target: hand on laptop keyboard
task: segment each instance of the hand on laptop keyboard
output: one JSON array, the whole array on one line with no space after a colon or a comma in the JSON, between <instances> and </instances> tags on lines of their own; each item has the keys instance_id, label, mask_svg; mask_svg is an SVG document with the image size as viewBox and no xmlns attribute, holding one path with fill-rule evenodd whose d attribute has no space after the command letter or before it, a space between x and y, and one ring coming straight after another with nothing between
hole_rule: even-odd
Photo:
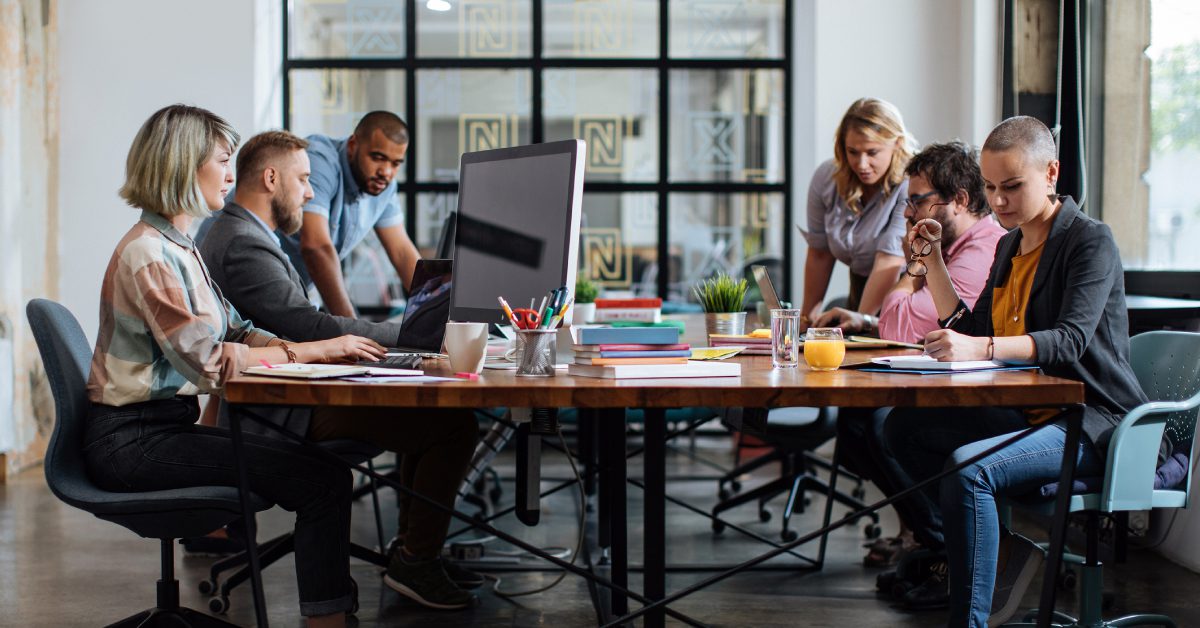
<instances>
[{"instance_id":1,"label":"hand on laptop keyboard","mask_svg":"<svg viewBox=\"0 0 1200 628\"><path fill-rule=\"evenodd\" d=\"M355 365L381 368L404 369L421 369L422 359L419 354L402 354L398 355L388 356L379 361L359 361Z\"/></svg>"}]
</instances>

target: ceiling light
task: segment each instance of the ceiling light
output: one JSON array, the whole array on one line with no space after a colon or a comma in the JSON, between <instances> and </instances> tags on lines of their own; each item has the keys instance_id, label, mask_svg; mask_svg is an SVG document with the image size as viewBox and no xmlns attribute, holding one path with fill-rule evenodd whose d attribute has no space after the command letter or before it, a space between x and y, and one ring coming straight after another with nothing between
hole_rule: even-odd
<instances>
[{"instance_id":1,"label":"ceiling light","mask_svg":"<svg viewBox=\"0 0 1200 628\"><path fill-rule=\"evenodd\" d=\"M451 10L452 6L447 0L428 0L426 7L431 10L436 11L443 12Z\"/></svg>"}]
</instances>

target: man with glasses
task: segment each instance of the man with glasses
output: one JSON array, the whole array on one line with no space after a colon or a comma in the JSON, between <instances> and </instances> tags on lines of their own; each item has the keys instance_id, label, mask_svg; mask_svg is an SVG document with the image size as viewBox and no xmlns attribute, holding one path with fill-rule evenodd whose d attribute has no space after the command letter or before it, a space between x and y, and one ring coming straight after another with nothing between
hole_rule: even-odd
<instances>
[{"instance_id":1,"label":"man with glasses","mask_svg":"<svg viewBox=\"0 0 1200 628\"><path fill-rule=\"evenodd\" d=\"M991 210L985 199L977 152L960 140L930 145L912 158L906 169L909 183L904 215L910 226L925 218L933 218L943 225L942 245L952 282L968 306L972 306L984 286L998 240L1006 232L991 216ZM815 325L819 327L836 326L849 333L877 332L881 338L916 343L922 342L927 333L939 328L937 313L929 289L925 286L923 254L930 246L927 242L916 241L903 244L909 260L905 271L885 298L878 318L836 307L822 315Z\"/></svg>"},{"instance_id":2,"label":"man with glasses","mask_svg":"<svg viewBox=\"0 0 1200 628\"><path fill-rule=\"evenodd\" d=\"M930 145L912 158L905 170L909 178L905 217L910 227L922 219L935 218L942 226L942 247L952 283L967 304L973 305L984 287L999 239L1007 232L994 220L986 200L977 151L961 141ZM918 238L902 244L908 257L906 268L885 298L878 318L836 307L820 317L816 326L838 326L850 333L876 332L884 339L921 343L927 333L939 328L937 311L930 291L925 284L925 256L932 251L932 243ZM949 601L943 572L935 573L941 548L940 539L910 530L907 523L918 519L907 514L908 503L901 501L895 505L903 528L896 537L882 538L872 545L863 563L868 566L890 566L919 545L933 555L923 561L911 561L920 566L906 570L907 579L892 572L880 575L878 586L885 593L904 592L897 600L912 610L944 607ZM873 409L841 408L837 428L841 459L847 468L875 483L888 496L902 489L896 482L898 464L882 442L884 421L890 408Z\"/></svg>"}]
</instances>

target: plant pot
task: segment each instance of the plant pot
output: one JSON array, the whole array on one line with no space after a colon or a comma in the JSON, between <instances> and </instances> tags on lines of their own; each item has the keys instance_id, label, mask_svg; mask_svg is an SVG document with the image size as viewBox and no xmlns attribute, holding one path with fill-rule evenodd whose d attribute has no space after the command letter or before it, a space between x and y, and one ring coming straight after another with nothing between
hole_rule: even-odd
<instances>
[{"instance_id":1,"label":"plant pot","mask_svg":"<svg viewBox=\"0 0 1200 628\"><path fill-rule=\"evenodd\" d=\"M572 324L578 325L579 324L590 323L594 319L595 311L595 303L577 303L572 306Z\"/></svg>"},{"instance_id":2,"label":"plant pot","mask_svg":"<svg viewBox=\"0 0 1200 628\"><path fill-rule=\"evenodd\" d=\"M740 310L739 312L717 313L705 313L706 330L709 335L715 334L726 335L741 335L745 333L745 324L746 312Z\"/></svg>"}]
</instances>

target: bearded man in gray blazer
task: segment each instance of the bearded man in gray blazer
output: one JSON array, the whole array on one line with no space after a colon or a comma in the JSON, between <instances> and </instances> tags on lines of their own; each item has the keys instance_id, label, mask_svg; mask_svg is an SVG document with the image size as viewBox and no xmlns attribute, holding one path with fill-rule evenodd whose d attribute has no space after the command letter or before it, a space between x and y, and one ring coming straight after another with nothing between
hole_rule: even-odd
<instances>
[{"instance_id":1,"label":"bearded man in gray blazer","mask_svg":"<svg viewBox=\"0 0 1200 628\"><path fill-rule=\"evenodd\" d=\"M398 344L399 324L375 323L323 313L309 302L306 287L280 245L277 229L289 235L300 229L302 205L313 197L306 141L285 131L268 131L249 139L239 152L237 160L237 184L233 198L214 221L198 248L215 283L238 312L257 326L299 343L350 334L368 337L388 347ZM375 445L402 454L401 482L411 489L452 509L477 441L478 427L473 412L463 409L315 408L311 411L269 412L271 419L314 441L347 439ZM482 585L482 577L440 558L451 515L402 493L397 540L389 547L390 563L384 580L391 588L429 608L453 610L475 605L477 598L463 589Z\"/></svg>"}]
</instances>

